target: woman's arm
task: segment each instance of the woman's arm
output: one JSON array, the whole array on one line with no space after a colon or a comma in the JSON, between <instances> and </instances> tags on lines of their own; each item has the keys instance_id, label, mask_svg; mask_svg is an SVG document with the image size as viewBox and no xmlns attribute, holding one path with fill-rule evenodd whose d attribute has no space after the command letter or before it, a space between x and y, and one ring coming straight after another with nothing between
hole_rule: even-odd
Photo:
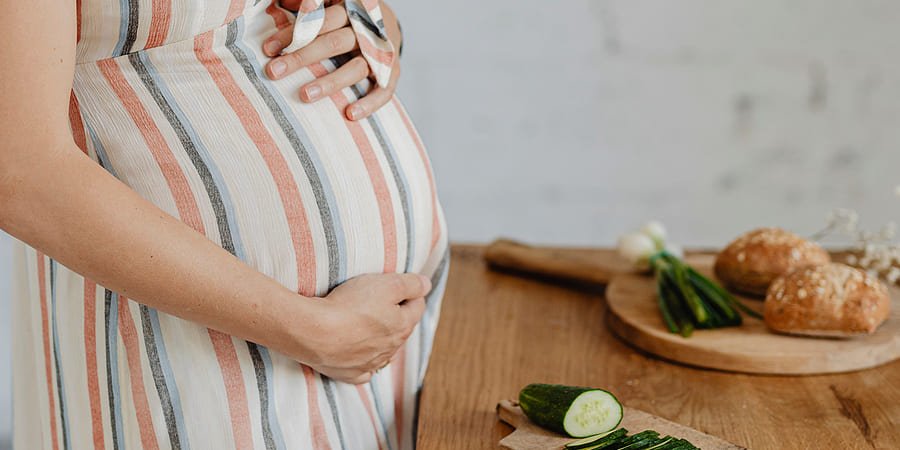
<instances>
[{"instance_id":1,"label":"woman's arm","mask_svg":"<svg viewBox=\"0 0 900 450\"><path fill-rule=\"evenodd\" d=\"M0 228L107 288L154 308L270 347L344 381L363 381L395 352L417 322L428 285L416 275L371 276L322 300L302 297L251 267L135 193L83 154L74 144L68 123L67 109L74 68L75 15L72 2L36 0L28 2L4 2L0 24L5 36L0 43L0 175ZM380 295L380 301L368 301L367 295Z\"/></svg>"}]
</instances>

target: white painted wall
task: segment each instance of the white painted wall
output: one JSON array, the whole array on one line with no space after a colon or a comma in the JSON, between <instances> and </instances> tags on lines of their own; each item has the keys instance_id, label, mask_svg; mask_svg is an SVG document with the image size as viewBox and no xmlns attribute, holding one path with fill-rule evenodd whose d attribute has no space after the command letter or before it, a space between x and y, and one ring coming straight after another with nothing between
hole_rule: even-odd
<instances>
[{"instance_id":1,"label":"white painted wall","mask_svg":"<svg viewBox=\"0 0 900 450\"><path fill-rule=\"evenodd\" d=\"M665 220L676 240L694 245L719 245L744 230L762 224L779 224L807 234L816 229L833 206L854 207L873 226L900 217L899 202L890 191L900 180L900 4L889 1L816 0L682 0L458 1L388 0L400 16L407 39L401 94L430 149L453 240L486 241L501 235L537 242L609 246L620 232L649 218ZM0 436L8 427L8 338L0 335ZM0 247L0 331L8 329L8 261L5 242Z\"/></svg>"},{"instance_id":2,"label":"white painted wall","mask_svg":"<svg viewBox=\"0 0 900 450\"><path fill-rule=\"evenodd\" d=\"M808 234L821 225L827 212L836 205L858 208L864 220L876 224L898 216L900 204L891 194L900 164L900 3L884 1L763 0L754 2L711 0L575 0L564 2L525 2L512 0L433 2L418 0L392 0L407 36L401 93L430 149L453 239L485 241L502 234L531 241L589 245L610 245L621 231L654 216L666 222L675 238L686 244L719 245L745 229L762 224L780 224Z\"/></svg>"}]
</instances>

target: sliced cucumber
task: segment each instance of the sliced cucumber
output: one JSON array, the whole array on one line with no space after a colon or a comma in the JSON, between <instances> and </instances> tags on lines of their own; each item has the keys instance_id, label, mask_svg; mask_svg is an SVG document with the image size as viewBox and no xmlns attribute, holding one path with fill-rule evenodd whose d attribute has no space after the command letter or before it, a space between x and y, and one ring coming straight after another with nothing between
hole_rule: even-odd
<instances>
[{"instance_id":1,"label":"sliced cucumber","mask_svg":"<svg viewBox=\"0 0 900 450\"><path fill-rule=\"evenodd\" d=\"M671 447L669 447L673 450L693 450L698 448L696 447L688 441L684 439L679 439L676 441L678 445Z\"/></svg>"},{"instance_id":2,"label":"sliced cucumber","mask_svg":"<svg viewBox=\"0 0 900 450\"><path fill-rule=\"evenodd\" d=\"M615 447L622 441L628 437L624 435L620 435L615 438L601 443L595 446L590 447L587 449L582 450L607 450Z\"/></svg>"},{"instance_id":3,"label":"sliced cucumber","mask_svg":"<svg viewBox=\"0 0 900 450\"><path fill-rule=\"evenodd\" d=\"M621 448L621 450L641 450L651 446L660 439L657 437L648 437L634 442Z\"/></svg>"},{"instance_id":4,"label":"sliced cucumber","mask_svg":"<svg viewBox=\"0 0 900 450\"><path fill-rule=\"evenodd\" d=\"M667 437L662 438L649 447L644 450L664 450L667 444L677 440L677 439L670 436L665 436Z\"/></svg>"},{"instance_id":5,"label":"sliced cucumber","mask_svg":"<svg viewBox=\"0 0 900 450\"><path fill-rule=\"evenodd\" d=\"M608 447L611 450L633 450L655 440L659 435L657 431L647 430L642 432L638 433L616 443L615 445Z\"/></svg>"},{"instance_id":6,"label":"sliced cucumber","mask_svg":"<svg viewBox=\"0 0 900 450\"><path fill-rule=\"evenodd\" d=\"M627 430L619 429L621 430L612 430L608 432L590 436L580 439L572 441L566 444L565 448L570 450L581 449L599 444L606 439L610 437L614 434L618 434L623 437L627 432Z\"/></svg>"},{"instance_id":7,"label":"sliced cucumber","mask_svg":"<svg viewBox=\"0 0 900 450\"><path fill-rule=\"evenodd\" d=\"M599 435L586 438L574 442L584 441L586 443L576 447L571 447L572 443L566 445L566 450L593 450L618 441L627 437L627 429L621 428L620 429Z\"/></svg>"},{"instance_id":8,"label":"sliced cucumber","mask_svg":"<svg viewBox=\"0 0 900 450\"><path fill-rule=\"evenodd\" d=\"M606 433L616 428L622 419L623 412L621 404L611 393L598 389L546 384L531 384L522 389L519 395L519 403L527 417L537 425L573 437L585 437Z\"/></svg>"}]
</instances>

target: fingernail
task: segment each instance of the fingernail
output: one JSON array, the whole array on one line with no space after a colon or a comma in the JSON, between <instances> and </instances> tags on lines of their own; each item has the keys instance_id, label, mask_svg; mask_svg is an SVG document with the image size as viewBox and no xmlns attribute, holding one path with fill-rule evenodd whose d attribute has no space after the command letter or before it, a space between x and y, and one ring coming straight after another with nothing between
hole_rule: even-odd
<instances>
[{"instance_id":1,"label":"fingernail","mask_svg":"<svg viewBox=\"0 0 900 450\"><path fill-rule=\"evenodd\" d=\"M305 89L305 94L308 100L312 101L317 99L321 94L322 90L319 86L315 85L311 85Z\"/></svg>"},{"instance_id":2,"label":"fingernail","mask_svg":"<svg viewBox=\"0 0 900 450\"><path fill-rule=\"evenodd\" d=\"M272 39L264 44L264 50L270 55L275 55L283 47L280 41L276 39Z\"/></svg>"},{"instance_id":3,"label":"fingernail","mask_svg":"<svg viewBox=\"0 0 900 450\"><path fill-rule=\"evenodd\" d=\"M270 71L272 75L277 77L284 73L286 69L286 65L283 61L275 60L270 65Z\"/></svg>"},{"instance_id":4,"label":"fingernail","mask_svg":"<svg viewBox=\"0 0 900 450\"><path fill-rule=\"evenodd\" d=\"M355 120L361 117L364 113L363 108L357 105L355 105L350 108L349 113L351 120Z\"/></svg>"}]
</instances>

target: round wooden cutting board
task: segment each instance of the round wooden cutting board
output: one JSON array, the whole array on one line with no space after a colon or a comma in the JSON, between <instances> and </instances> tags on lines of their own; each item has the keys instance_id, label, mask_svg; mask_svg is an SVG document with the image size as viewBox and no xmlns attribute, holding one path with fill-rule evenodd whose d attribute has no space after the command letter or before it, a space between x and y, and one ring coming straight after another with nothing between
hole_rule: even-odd
<instances>
[{"instance_id":1,"label":"round wooden cutting board","mask_svg":"<svg viewBox=\"0 0 900 450\"><path fill-rule=\"evenodd\" d=\"M689 339L668 332L660 316L656 300L656 288L653 277L629 274L616 276L607 288L610 326L620 338L643 350L669 360L695 366L745 373L801 375L847 372L873 367L900 358L900 289L891 287L892 306L890 317L874 334L855 338L839 339L787 336L770 332L762 321L745 315L742 326L708 330L696 330ZM687 259L688 263L707 276L711 275L714 255L698 255ZM762 300L742 298L745 304L761 311Z\"/></svg>"}]
</instances>

